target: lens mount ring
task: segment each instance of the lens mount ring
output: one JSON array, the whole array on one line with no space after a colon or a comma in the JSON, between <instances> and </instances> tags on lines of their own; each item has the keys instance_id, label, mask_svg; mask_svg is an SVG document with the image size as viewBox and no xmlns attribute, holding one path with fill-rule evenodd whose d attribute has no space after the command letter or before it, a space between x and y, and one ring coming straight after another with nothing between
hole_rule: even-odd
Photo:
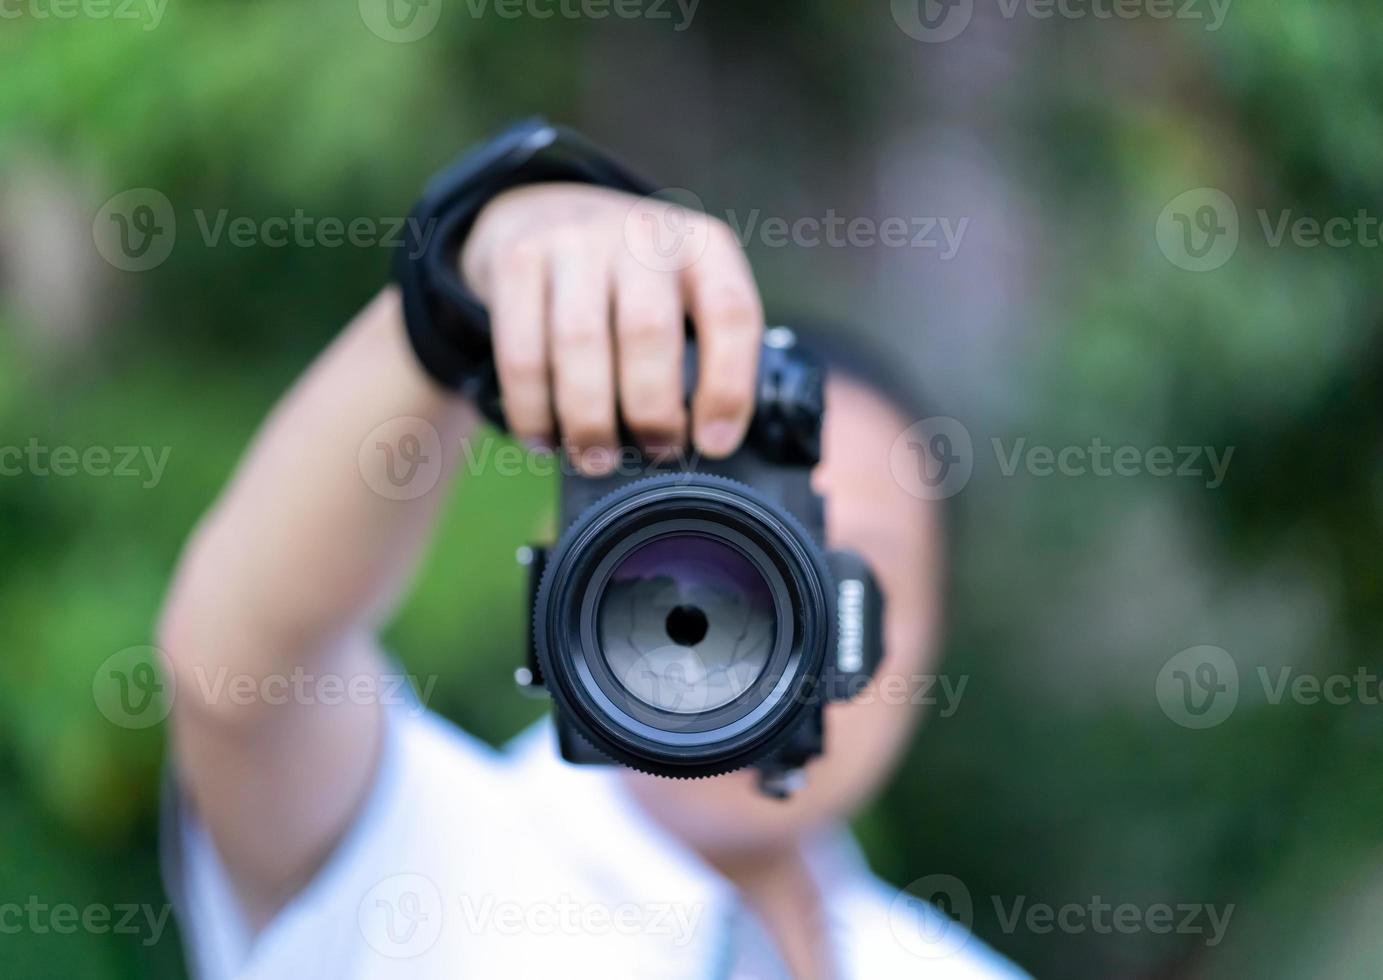
<instances>
[{"instance_id":1,"label":"lens mount ring","mask_svg":"<svg viewBox=\"0 0 1383 980\"><path fill-rule=\"evenodd\" d=\"M603 755L634 768L664 776L704 777L740 768L769 753L793 732L797 720L819 702L817 688L833 628L831 579L822 549L794 516L747 485L719 476L677 473L650 477L616 490L579 515L550 552L535 601L535 645L546 684L566 722ZM760 672L745 689L701 712L667 708L629 690L615 674L597 634L598 613L615 569L647 543L683 536L695 537L730 551L759 574L771 599L775 630Z\"/></svg>"}]
</instances>

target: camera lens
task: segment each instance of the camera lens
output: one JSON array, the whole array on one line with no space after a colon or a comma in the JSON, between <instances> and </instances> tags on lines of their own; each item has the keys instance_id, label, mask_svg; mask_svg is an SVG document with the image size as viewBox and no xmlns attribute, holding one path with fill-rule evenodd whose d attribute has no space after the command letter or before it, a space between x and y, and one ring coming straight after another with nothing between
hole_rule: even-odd
<instances>
[{"instance_id":1,"label":"camera lens","mask_svg":"<svg viewBox=\"0 0 1383 980\"><path fill-rule=\"evenodd\" d=\"M680 714L692 714L720 708L746 692L762 674L775 645L777 626L772 589L754 563L730 543L704 535L675 532L646 542L627 554L612 571L596 611L596 629L603 656L612 674L631 695L652 708Z\"/></svg>"},{"instance_id":2,"label":"camera lens","mask_svg":"<svg viewBox=\"0 0 1383 980\"><path fill-rule=\"evenodd\" d=\"M811 742L821 708L809 694L824 669L831 636L831 581L823 552L792 512L752 487L715 473L661 473L583 502L547 558L534 599L534 656L558 710L560 741L567 759L613 760L647 772L687 777L727 772ZM598 490L574 482L572 490Z\"/></svg>"}]
</instances>

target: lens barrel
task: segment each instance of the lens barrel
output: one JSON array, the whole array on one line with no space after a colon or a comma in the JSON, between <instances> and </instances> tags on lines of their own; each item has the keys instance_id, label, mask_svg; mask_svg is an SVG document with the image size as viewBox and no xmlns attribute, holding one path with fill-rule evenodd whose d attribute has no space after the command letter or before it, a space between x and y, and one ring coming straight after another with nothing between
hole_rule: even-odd
<instances>
[{"instance_id":1,"label":"lens barrel","mask_svg":"<svg viewBox=\"0 0 1383 980\"><path fill-rule=\"evenodd\" d=\"M834 629L834 590L825 554L794 515L745 484L711 474L678 472L636 481L595 502L576 518L547 557L534 606L534 645L545 684L569 726L601 755L634 768L666 776L705 776L739 769L772 752L789 737L806 711L819 710L818 687Z\"/></svg>"}]
</instances>

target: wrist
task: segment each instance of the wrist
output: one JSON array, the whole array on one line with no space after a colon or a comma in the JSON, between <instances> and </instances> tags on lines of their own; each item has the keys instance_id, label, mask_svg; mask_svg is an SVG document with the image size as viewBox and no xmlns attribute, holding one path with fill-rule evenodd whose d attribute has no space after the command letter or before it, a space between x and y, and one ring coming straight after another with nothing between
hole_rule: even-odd
<instances>
[{"instance_id":1,"label":"wrist","mask_svg":"<svg viewBox=\"0 0 1383 980\"><path fill-rule=\"evenodd\" d=\"M569 182L648 194L655 188L574 133L535 118L516 126L470 152L434 178L413 211L408 227L428 232L412 231L406 248L397 253L397 276L402 287L406 333L422 366L438 385L469 394L492 421L506 428L489 329L489 315L480 293L487 285L487 262L494 249L489 243L503 244L490 230L472 236L484 211L489 225L495 225L494 215L511 211L494 207L504 195L524 189L541 194L530 185Z\"/></svg>"}]
</instances>

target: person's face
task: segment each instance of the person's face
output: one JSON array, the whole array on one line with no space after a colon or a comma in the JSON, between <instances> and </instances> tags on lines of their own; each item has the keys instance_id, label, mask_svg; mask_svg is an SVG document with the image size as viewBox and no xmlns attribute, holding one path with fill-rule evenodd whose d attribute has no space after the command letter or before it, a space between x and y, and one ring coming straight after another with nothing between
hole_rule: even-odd
<instances>
[{"instance_id":1,"label":"person's face","mask_svg":"<svg viewBox=\"0 0 1383 980\"><path fill-rule=\"evenodd\" d=\"M871 564L885 597L885 653L872 685L853 701L826 707L826 752L807 766L807 785L784 802L760 794L753 769L708 779L672 780L626 770L629 788L650 815L703 854L728 857L781 844L853 811L881 785L893 768L911 733L918 709L913 704L920 676L932 670L938 621L940 533L938 506L915 499L892 477L889 459L893 442L910 422L889 401L866 387L846 378L832 378L828 385L822 461L813 475L814 488L825 497L828 546L856 550Z\"/></svg>"}]
</instances>

